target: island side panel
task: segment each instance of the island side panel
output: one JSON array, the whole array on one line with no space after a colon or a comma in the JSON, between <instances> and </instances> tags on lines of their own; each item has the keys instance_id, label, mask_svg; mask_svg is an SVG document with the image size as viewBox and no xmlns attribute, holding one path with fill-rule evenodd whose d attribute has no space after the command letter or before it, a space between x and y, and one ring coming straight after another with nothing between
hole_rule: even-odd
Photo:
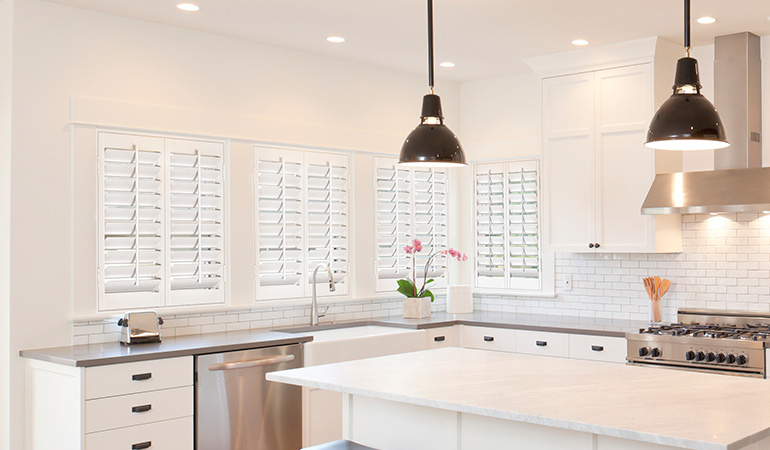
<instances>
[{"instance_id":1,"label":"island side panel","mask_svg":"<svg viewBox=\"0 0 770 450\"><path fill-rule=\"evenodd\" d=\"M407 450L458 450L458 413L450 411L348 394L348 400L343 410L345 417L343 431L345 437L361 444L377 448Z\"/></svg>"},{"instance_id":2,"label":"island side panel","mask_svg":"<svg viewBox=\"0 0 770 450\"><path fill-rule=\"evenodd\" d=\"M555 450L595 450L593 434L508 420L463 413L461 417L460 444L458 448L462 450L509 450L514 448L519 449Z\"/></svg>"}]
</instances>

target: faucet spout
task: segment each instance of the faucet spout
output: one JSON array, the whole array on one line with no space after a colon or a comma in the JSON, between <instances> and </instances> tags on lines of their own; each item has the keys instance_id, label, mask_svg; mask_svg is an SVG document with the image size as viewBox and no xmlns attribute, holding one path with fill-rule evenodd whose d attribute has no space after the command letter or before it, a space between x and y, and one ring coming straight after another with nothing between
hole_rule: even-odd
<instances>
[{"instance_id":1,"label":"faucet spout","mask_svg":"<svg viewBox=\"0 0 770 450\"><path fill-rule=\"evenodd\" d=\"M329 277L329 288L330 292L334 292L336 288L331 267L324 263L319 263L314 269L312 277L312 294L311 305L310 324L311 326L318 325L321 315L319 315L317 301L317 284L316 280L319 269L325 268Z\"/></svg>"}]
</instances>

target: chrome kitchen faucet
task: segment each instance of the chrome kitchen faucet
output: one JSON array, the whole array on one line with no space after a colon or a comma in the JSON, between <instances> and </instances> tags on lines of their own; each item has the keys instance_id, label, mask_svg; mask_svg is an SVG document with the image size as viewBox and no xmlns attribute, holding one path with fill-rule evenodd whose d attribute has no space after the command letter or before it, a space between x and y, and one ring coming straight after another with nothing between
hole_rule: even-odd
<instances>
[{"instance_id":1,"label":"chrome kitchen faucet","mask_svg":"<svg viewBox=\"0 0 770 450\"><path fill-rule=\"evenodd\" d=\"M319 324L319 318L324 316L326 314L319 314L317 300L317 292L316 279L318 270L323 267L327 270L329 278L329 288L330 292L334 292L336 289L332 271L329 265L320 262L314 269L312 277L312 299L311 304L310 325L314 326ZM324 312L328 310L328 306Z\"/></svg>"}]
</instances>

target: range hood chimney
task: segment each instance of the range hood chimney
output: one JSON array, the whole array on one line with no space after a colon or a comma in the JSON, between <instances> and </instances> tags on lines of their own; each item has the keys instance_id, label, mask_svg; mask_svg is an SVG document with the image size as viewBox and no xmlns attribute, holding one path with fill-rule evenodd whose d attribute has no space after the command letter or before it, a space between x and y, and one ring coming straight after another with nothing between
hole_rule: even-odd
<instances>
[{"instance_id":1,"label":"range hood chimney","mask_svg":"<svg viewBox=\"0 0 770 450\"><path fill-rule=\"evenodd\" d=\"M642 214L674 214L770 211L770 168L762 168L761 127L761 65L760 38L751 32L715 37L715 104L724 123L731 146L727 148L713 151L715 171L673 173L657 175L641 209Z\"/></svg>"}]
</instances>

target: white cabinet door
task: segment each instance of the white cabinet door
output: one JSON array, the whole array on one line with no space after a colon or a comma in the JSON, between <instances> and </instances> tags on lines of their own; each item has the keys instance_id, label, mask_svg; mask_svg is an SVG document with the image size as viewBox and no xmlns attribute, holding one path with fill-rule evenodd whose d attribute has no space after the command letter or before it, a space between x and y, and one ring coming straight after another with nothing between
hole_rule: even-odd
<instances>
[{"instance_id":1,"label":"white cabinet door","mask_svg":"<svg viewBox=\"0 0 770 450\"><path fill-rule=\"evenodd\" d=\"M597 222L596 242L601 244L598 252L654 252L654 216L642 215L640 209L654 178L654 152L644 146L648 124L654 112L652 106L652 69L650 64L637 65L595 72L595 115L596 187Z\"/></svg>"},{"instance_id":2,"label":"white cabinet door","mask_svg":"<svg viewBox=\"0 0 770 450\"><path fill-rule=\"evenodd\" d=\"M565 358L569 357L569 334L565 333L525 330L516 330L516 352L520 353L545 356L563 357Z\"/></svg>"},{"instance_id":3,"label":"white cabinet door","mask_svg":"<svg viewBox=\"0 0 770 450\"><path fill-rule=\"evenodd\" d=\"M485 350L490 350L506 352L516 352L516 330L510 329L470 326L463 326L463 339L462 343L464 348L469 348Z\"/></svg>"},{"instance_id":4,"label":"white cabinet door","mask_svg":"<svg viewBox=\"0 0 770 450\"><path fill-rule=\"evenodd\" d=\"M543 79L543 130L544 190L546 199L544 213L546 228L546 241L550 251L570 252L587 251L589 243L596 243L595 165L594 134L594 75L589 73Z\"/></svg>"}]
</instances>

